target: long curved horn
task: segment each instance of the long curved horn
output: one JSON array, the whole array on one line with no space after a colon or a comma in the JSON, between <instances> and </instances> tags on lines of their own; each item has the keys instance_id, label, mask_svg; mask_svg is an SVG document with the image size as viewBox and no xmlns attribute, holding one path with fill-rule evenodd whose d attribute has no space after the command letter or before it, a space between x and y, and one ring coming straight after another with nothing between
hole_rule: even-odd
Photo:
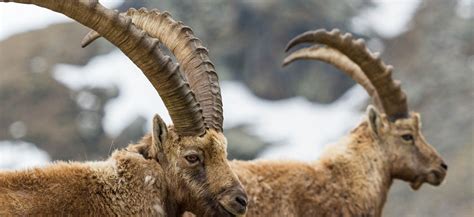
<instances>
[{"instance_id":1,"label":"long curved horn","mask_svg":"<svg viewBox=\"0 0 474 217\"><path fill-rule=\"evenodd\" d=\"M378 54L374 55L367 48L363 39L354 40L351 34L347 33L342 35L338 29L335 29L330 32L323 30L308 31L293 38L288 44L286 48L286 51L299 44L304 43L319 43L338 50L338 51L346 56L353 62L358 65L364 74L365 74L372 84L378 95L383 109L387 115L393 121L397 119L408 117L408 109L406 95L400 87L400 82L392 79L392 73L393 67L389 65L387 66L380 58Z\"/></svg>"},{"instance_id":2,"label":"long curved horn","mask_svg":"<svg viewBox=\"0 0 474 217\"><path fill-rule=\"evenodd\" d=\"M359 84L366 90L376 106L382 109L379 101L377 93L371 83L357 64L356 64L346 56L337 50L330 47L322 47L318 45L314 45L310 47L302 48L293 52L286 57L283 62L283 66L286 66L295 61L304 59L315 60L319 60L325 62L334 66L349 76Z\"/></svg>"},{"instance_id":3,"label":"long curved horn","mask_svg":"<svg viewBox=\"0 0 474 217\"><path fill-rule=\"evenodd\" d=\"M209 57L207 48L204 47L199 39L194 34L191 28L180 22L175 21L168 12L161 12L155 9L150 11L144 8L137 10L131 7L124 15L131 18L133 23L153 37L159 39L176 57L178 61L182 64L182 68L197 99L203 110L204 122L207 128L212 128L218 131L222 131L223 121L223 115L222 102L218 78L215 68ZM86 46L94 40L101 36L98 32L91 31L83 38L82 45Z\"/></svg>"},{"instance_id":4,"label":"long curved horn","mask_svg":"<svg viewBox=\"0 0 474 217\"><path fill-rule=\"evenodd\" d=\"M182 77L177 64L173 63L170 57L163 54L160 50L158 46L159 41L149 36L132 24L131 19L121 16L116 12L106 8L94 0L13 0L13 2L30 4L34 4L63 14L90 28L95 30L116 46L136 64L142 71L158 92L163 100L167 108L179 135L184 136L190 136L201 135L205 133L201 108L189 86ZM9 2L6 0L0 0L0 2Z\"/></svg>"}]
</instances>

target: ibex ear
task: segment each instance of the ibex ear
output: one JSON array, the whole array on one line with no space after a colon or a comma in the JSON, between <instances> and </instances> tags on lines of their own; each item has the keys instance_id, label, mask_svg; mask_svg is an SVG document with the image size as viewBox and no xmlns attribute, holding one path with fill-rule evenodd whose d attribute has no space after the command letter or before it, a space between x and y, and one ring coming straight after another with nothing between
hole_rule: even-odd
<instances>
[{"instance_id":1,"label":"ibex ear","mask_svg":"<svg viewBox=\"0 0 474 217\"><path fill-rule=\"evenodd\" d=\"M154 145L157 149L158 154L163 153L164 151L164 147L163 147L166 141L168 132L166 124L161 118L160 116L156 114L153 119L152 141L153 147Z\"/></svg>"},{"instance_id":2,"label":"ibex ear","mask_svg":"<svg viewBox=\"0 0 474 217\"><path fill-rule=\"evenodd\" d=\"M370 128L374 135L378 137L380 134L380 130L383 126L382 119L380 114L374 106L370 105L369 105L367 109L367 113L368 121Z\"/></svg>"},{"instance_id":3,"label":"ibex ear","mask_svg":"<svg viewBox=\"0 0 474 217\"><path fill-rule=\"evenodd\" d=\"M166 125L159 115L155 115L153 119L153 128L152 132L151 145L149 142L145 142L139 145L134 145L128 148L130 151L134 151L139 153L147 159L156 159L160 162L166 162L164 151L164 145L166 141L167 137L167 133L168 133Z\"/></svg>"},{"instance_id":4,"label":"ibex ear","mask_svg":"<svg viewBox=\"0 0 474 217\"><path fill-rule=\"evenodd\" d=\"M418 113L414 113L415 123L416 128L417 126L417 130L420 130L422 128L422 124L420 114Z\"/></svg>"}]
</instances>

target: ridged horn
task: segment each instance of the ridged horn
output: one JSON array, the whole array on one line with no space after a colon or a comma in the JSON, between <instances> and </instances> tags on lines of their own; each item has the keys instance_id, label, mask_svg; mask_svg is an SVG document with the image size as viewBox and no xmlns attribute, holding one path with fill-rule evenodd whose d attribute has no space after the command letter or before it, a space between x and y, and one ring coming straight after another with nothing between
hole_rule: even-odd
<instances>
[{"instance_id":1,"label":"ridged horn","mask_svg":"<svg viewBox=\"0 0 474 217\"><path fill-rule=\"evenodd\" d=\"M322 47L318 45L314 45L306 48L302 48L289 54L283 61L283 66L286 66L295 61L304 59L309 60L317 60L325 62L334 66L349 76L359 84L366 90L376 106L382 109L379 101L377 93L371 83L362 71L358 65L351 61L348 57L341 53L337 50L330 47Z\"/></svg>"},{"instance_id":2,"label":"ridged horn","mask_svg":"<svg viewBox=\"0 0 474 217\"><path fill-rule=\"evenodd\" d=\"M351 34L347 33L342 35L340 31L335 29L330 32L323 30L308 31L293 38L288 44L286 48L286 51L299 44L304 43L316 43L323 44L338 51L349 59L360 68L372 85L376 92L383 110L392 121L402 118L408 117L408 110L406 94L401 90L399 81L392 80L392 73L393 67L384 63L379 56L370 52L362 39L354 40Z\"/></svg>"},{"instance_id":3,"label":"ridged horn","mask_svg":"<svg viewBox=\"0 0 474 217\"><path fill-rule=\"evenodd\" d=\"M13 0L12 2L32 4L52 10L63 14L96 31L116 46L136 64L146 76L158 92L167 108L177 131L180 136L190 136L203 135L205 131L201 109L189 85L183 78L178 65L172 62L171 58L163 54L158 47L159 41L149 36L143 31L136 27L129 18L122 16L118 13L99 4L97 0L65 0L61 1L57 0ZM4 3L9 1L1 0Z\"/></svg>"},{"instance_id":4,"label":"ridged horn","mask_svg":"<svg viewBox=\"0 0 474 217\"><path fill-rule=\"evenodd\" d=\"M131 7L124 15L131 18L133 23L153 37L159 39L176 57L180 63L190 85L195 94L197 99L200 104L203 111L204 122L207 128L211 128L216 130L222 132L223 128L223 115L222 102L218 78L215 68L209 57L207 48L204 47L199 39L194 34L190 27L184 25L183 23L175 21L168 12L161 12L155 9L150 11L144 8L137 10ZM86 46L99 37L99 33L91 31L84 38L82 42L82 46Z\"/></svg>"}]
</instances>

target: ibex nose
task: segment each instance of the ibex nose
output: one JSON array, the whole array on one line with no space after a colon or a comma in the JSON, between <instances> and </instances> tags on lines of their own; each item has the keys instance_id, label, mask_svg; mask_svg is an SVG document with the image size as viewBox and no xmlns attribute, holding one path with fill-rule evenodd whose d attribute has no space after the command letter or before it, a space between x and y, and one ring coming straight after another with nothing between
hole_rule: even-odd
<instances>
[{"instance_id":1,"label":"ibex nose","mask_svg":"<svg viewBox=\"0 0 474 217\"><path fill-rule=\"evenodd\" d=\"M240 193L240 191L234 198L234 200L230 201L229 200L228 207L229 208L233 210L228 210L232 213L236 215L243 215L246 213L248 202L247 197L244 193Z\"/></svg>"},{"instance_id":2,"label":"ibex nose","mask_svg":"<svg viewBox=\"0 0 474 217\"><path fill-rule=\"evenodd\" d=\"M246 207L248 202L247 203L247 198L246 198L242 196L237 196L235 199L237 203L239 203L241 206Z\"/></svg>"},{"instance_id":3,"label":"ibex nose","mask_svg":"<svg viewBox=\"0 0 474 217\"><path fill-rule=\"evenodd\" d=\"M442 162L441 165L441 167L447 171L448 169L448 165L446 163Z\"/></svg>"},{"instance_id":4,"label":"ibex nose","mask_svg":"<svg viewBox=\"0 0 474 217\"><path fill-rule=\"evenodd\" d=\"M248 202L247 196L245 193L245 191L240 188L237 188L230 191L228 191L222 195L221 199L219 201L223 208L234 215L240 216L245 214L247 210Z\"/></svg>"}]
</instances>

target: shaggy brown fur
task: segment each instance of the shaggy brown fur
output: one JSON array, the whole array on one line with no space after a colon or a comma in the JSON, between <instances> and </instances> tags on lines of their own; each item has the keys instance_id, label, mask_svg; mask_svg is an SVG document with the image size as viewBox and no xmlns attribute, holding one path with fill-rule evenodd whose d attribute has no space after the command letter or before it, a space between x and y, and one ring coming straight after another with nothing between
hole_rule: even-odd
<instances>
[{"instance_id":1,"label":"shaggy brown fur","mask_svg":"<svg viewBox=\"0 0 474 217\"><path fill-rule=\"evenodd\" d=\"M394 179L400 179L411 183L412 188L417 189L425 182L435 185L440 185L446 174L446 167L443 161L434 148L427 144L421 133L419 118L418 114L412 113L409 119L400 119L393 123L389 121L385 115L380 115L370 106L368 120L363 122L338 144L330 147L319 160L312 163L306 163L290 161L234 161L230 164L246 189L249 199L249 204L247 216L345 216L380 216L390 187ZM414 138L408 141L401 137L407 134L412 134Z\"/></svg>"},{"instance_id":2,"label":"shaggy brown fur","mask_svg":"<svg viewBox=\"0 0 474 217\"><path fill-rule=\"evenodd\" d=\"M0 216L63 215L94 216L136 215L145 216L179 216L186 210L191 210L201 216L232 216L245 213L245 208L235 204L236 196L247 198L236 176L232 171L226 160L226 141L223 134L209 129L203 137L179 137L172 126L167 128L157 115L154 121L154 136L146 136L137 144L130 145L127 149L115 151L108 160L100 162L72 163L59 162L44 168L29 169L24 171L0 172ZM194 164L187 161L188 155L197 155L199 159Z\"/></svg>"},{"instance_id":3,"label":"shaggy brown fur","mask_svg":"<svg viewBox=\"0 0 474 217\"><path fill-rule=\"evenodd\" d=\"M64 215L93 216L132 215L142 214L152 216L165 216L164 200L167 188L163 178L163 171L158 163L153 160L148 160L138 153L124 150L114 152L108 160L103 162L77 163L69 163L59 162L45 168L39 168L16 172L0 172L0 216L60 216Z\"/></svg>"}]
</instances>

